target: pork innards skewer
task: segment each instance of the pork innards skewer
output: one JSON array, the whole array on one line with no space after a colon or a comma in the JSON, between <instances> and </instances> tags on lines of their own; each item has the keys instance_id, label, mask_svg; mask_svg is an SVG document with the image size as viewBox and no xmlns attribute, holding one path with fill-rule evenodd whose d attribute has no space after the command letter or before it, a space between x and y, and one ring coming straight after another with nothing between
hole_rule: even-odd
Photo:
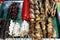
<instances>
[{"instance_id":1,"label":"pork innards skewer","mask_svg":"<svg viewBox=\"0 0 60 40\"><path fill-rule=\"evenodd\" d=\"M35 19L36 23L34 24L36 24L35 27L36 31L35 29L35 35L37 40L41 40L42 36L43 38L43 33L41 29L40 22L40 15L39 17L40 12L39 11L38 0L35 0L35 7L34 5L35 9L35 11L36 15L35 13L36 18ZM37 7L36 8L36 6L37 6Z\"/></svg>"},{"instance_id":2,"label":"pork innards skewer","mask_svg":"<svg viewBox=\"0 0 60 40\"><path fill-rule=\"evenodd\" d=\"M30 19L31 17L30 22L30 37L33 38L35 37L34 33L34 29L35 25L34 27L35 19L34 21L35 17L34 12L34 8L32 8L30 6ZM34 5L32 6L34 7Z\"/></svg>"},{"instance_id":3,"label":"pork innards skewer","mask_svg":"<svg viewBox=\"0 0 60 40\"><path fill-rule=\"evenodd\" d=\"M48 34L48 38L53 38L51 37L55 38L56 36L56 32L54 28L54 26L52 22L52 18L48 18L48 25L47 23L48 29L47 27Z\"/></svg>"},{"instance_id":4,"label":"pork innards skewer","mask_svg":"<svg viewBox=\"0 0 60 40\"><path fill-rule=\"evenodd\" d=\"M35 28L34 23L35 23L34 19L31 19L30 22L30 37L32 38L36 37L35 36L34 32L35 33L34 29L35 31L34 26Z\"/></svg>"},{"instance_id":5,"label":"pork innards skewer","mask_svg":"<svg viewBox=\"0 0 60 40\"><path fill-rule=\"evenodd\" d=\"M49 1L50 0L45 0L45 15L48 16L49 8L50 8Z\"/></svg>"},{"instance_id":6,"label":"pork innards skewer","mask_svg":"<svg viewBox=\"0 0 60 40\"><path fill-rule=\"evenodd\" d=\"M31 17L30 22L30 37L33 39L35 36L34 32L35 33L34 31L35 29L34 30L35 25L35 21L34 18L35 20L34 8L34 0L30 0L30 19Z\"/></svg>"},{"instance_id":7,"label":"pork innards skewer","mask_svg":"<svg viewBox=\"0 0 60 40\"><path fill-rule=\"evenodd\" d=\"M35 30L36 39L39 40L43 37L43 33L41 29L40 22L40 17L39 17L37 18L36 19L36 27L35 25L36 32Z\"/></svg>"}]
</instances>

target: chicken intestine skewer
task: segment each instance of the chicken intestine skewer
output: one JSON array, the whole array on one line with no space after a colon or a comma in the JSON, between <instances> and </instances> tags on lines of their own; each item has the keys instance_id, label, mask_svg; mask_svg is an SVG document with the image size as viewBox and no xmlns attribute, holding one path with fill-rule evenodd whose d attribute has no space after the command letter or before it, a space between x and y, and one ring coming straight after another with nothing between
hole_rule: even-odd
<instances>
[{"instance_id":1,"label":"chicken intestine skewer","mask_svg":"<svg viewBox=\"0 0 60 40\"><path fill-rule=\"evenodd\" d=\"M45 0L45 15L48 16L49 9L51 8L49 4L49 0Z\"/></svg>"},{"instance_id":2,"label":"chicken intestine skewer","mask_svg":"<svg viewBox=\"0 0 60 40\"><path fill-rule=\"evenodd\" d=\"M45 20L41 22L43 33L43 34L46 39L46 21Z\"/></svg>"},{"instance_id":3,"label":"chicken intestine skewer","mask_svg":"<svg viewBox=\"0 0 60 40\"><path fill-rule=\"evenodd\" d=\"M34 29L35 25L35 21L34 18L35 20L34 9L34 0L30 0L30 19L31 17L30 22L30 37L33 39L35 36L34 32L35 34Z\"/></svg>"},{"instance_id":4,"label":"chicken intestine skewer","mask_svg":"<svg viewBox=\"0 0 60 40\"><path fill-rule=\"evenodd\" d=\"M38 0L38 5L40 14L44 13L44 8L43 7L42 0Z\"/></svg>"},{"instance_id":5,"label":"chicken intestine skewer","mask_svg":"<svg viewBox=\"0 0 60 40\"><path fill-rule=\"evenodd\" d=\"M38 0L35 1L35 7L34 5L35 8L34 13L35 11L35 16L36 18L39 17L40 11L39 13L38 1ZM36 5L36 3L37 3L37 4Z\"/></svg>"},{"instance_id":6,"label":"chicken intestine skewer","mask_svg":"<svg viewBox=\"0 0 60 40\"><path fill-rule=\"evenodd\" d=\"M30 22L30 26L31 24L30 29L30 37L32 38L36 37L35 36L34 32L35 33L34 31L34 26L35 28L34 23L35 23L34 19L31 19Z\"/></svg>"},{"instance_id":7,"label":"chicken intestine skewer","mask_svg":"<svg viewBox=\"0 0 60 40\"><path fill-rule=\"evenodd\" d=\"M41 26L42 28L44 37L46 38L46 22L44 13L43 12L40 16L39 14L40 18Z\"/></svg>"},{"instance_id":8,"label":"chicken intestine skewer","mask_svg":"<svg viewBox=\"0 0 60 40\"><path fill-rule=\"evenodd\" d=\"M36 39L40 40L43 36L43 34L40 24L40 17L37 17L36 20L36 27L35 25L36 32L35 30Z\"/></svg>"},{"instance_id":9,"label":"chicken intestine skewer","mask_svg":"<svg viewBox=\"0 0 60 40\"><path fill-rule=\"evenodd\" d=\"M51 1L52 4L51 5L52 8L50 9L51 15L51 17L54 17L56 13L56 2L52 0Z\"/></svg>"},{"instance_id":10,"label":"chicken intestine skewer","mask_svg":"<svg viewBox=\"0 0 60 40\"><path fill-rule=\"evenodd\" d=\"M35 20L34 19L35 17L33 13L30 13L30 19L31 17L30 22L30 37L33 38L35 37L34 32L35 34L34 30L35 25L34 27L35 24Z\"/></svg>"},{"instance_id":11,"label":"chicken intestine skewer","mask_svg":"<svg viewBox=\"0 0 60 40\"><path fill-rule=\"evenodd\" d=\"M48 1L50 0L46 0L45 3L45 15L48 16L50 15L50 17L54 17L56 12L56 2L52 0Z\"/></svg>"},{"instance_id":12,"label":"chicken intestine skewer","mask_svg":"<svg viewBox=\"0 0 60 40\"><path fill-rule=\"evenodd\" d=\"M55 38L56 36L56 32L53 25L52 20L52 18L48 18L48 25L47 23L48 29L47 27L48 34L48 38L52 38L51 37Z\"/></svg>"},{"instance_id":13,"label":"chicken intestine skewer","mask_svg":"<svg viewBox=\"0 0 60 40\"><path fill-rule=\"evenodd\" d=\"M35 30L36 28L35 35L37 40L41 40L42 36L43 38L43 34L40 24L40 18L39 13L40 15L39 8L38 4L39 6L38 1L40 0L36 0L35 3L35 11L36 15L35 13L36 19L36 23Z\"/></svg>"},{"instance_id":14,"label":"chicken intestine skewer","mask_svg":"<svg viewBox=\"0 0 60 40\"><path fill-rule=\"evenodd\" d=\"M45 33L46 29L45 31L46 27L45 24L46 24L44 20L45 20L45 17L43 5L41 0L39 0L39 4L38 4L40 9L40 13L42 14L39 15L41 24L42 26L43 33L45 34L46 32ZM45 36L45 35L44 34L44 36Z\"/></svg>"}]
</instances>

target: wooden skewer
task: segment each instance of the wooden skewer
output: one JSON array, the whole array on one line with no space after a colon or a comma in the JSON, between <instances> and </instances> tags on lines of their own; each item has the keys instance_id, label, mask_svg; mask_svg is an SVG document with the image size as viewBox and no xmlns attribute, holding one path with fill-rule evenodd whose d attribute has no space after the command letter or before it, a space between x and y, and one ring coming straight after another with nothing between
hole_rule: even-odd
<instances>
[{"instance_id":1,"label":"wooden skewer","mask_svg":"<svg viewBox=\"0 0 60 40\"><path fill-rule=\"evenodd\" d=\"M6 31L5 33L5 40L6 38Z\"/></svg>"},{"instance_id":2,"label":"wooden skewer","mask_svg":"<svg viewBox=\"0 0 60 40\"><path fill-rule=\"evenodd\" d=\"M51 40L51 38L48 39Z\"/></svg>"},{"instance_id":3,"label":"wooden skewer","mask_svg":"<svg viewBox=\"0 0 60 40\"><path fill-rule=\"evenodd\" d=\"M12 32L12 40L14 40L14 34L13 33L15 25L14 26Z\"/></svg>"},{"instance_id":4,"label":"wooden skewer","mask_svg":"<svg viewBox=\"0 0 60 40\"><path fill-rule=\"evenodd\" d=\"M26 40L27 34L25 37L25 40Z\"/></svg>"},{"instance_id":5,"label":"wooden skewer","mask_svg":"<svg viewBox=\"0 0 60 40\"><path fill-rule=\"evenodd\" d=\"M31 39L34 40L34 38Z\"/></svg>"},{"instance_id":6,"label":"wooden skewer","mask_svg":"<svg viewBox=\"0 0 60 40\"><path fill-rule=\"evenodd\" d=\"M12 31L12 40L14 40L14 35Z\"/></svg>"},{"instance_id":7,"label":"wooden skewer","mask_svg":"<svg viewBox=\"0 0 60 40\"><path fill-rule=\"evenodd\" d=\"M20 37L20 40L21 40L21 37ZM20 35L21 36L21 35Z\"/></svg>"},{"instance_id":8,"label":"wooden skewer","mask_svg":"<svg viewBox=\"0 0 60 40\"><path fill-rule=\"evenodd\" d=\"M55 38L53 39L55 40Z\"/></svg>"}]
</instances>

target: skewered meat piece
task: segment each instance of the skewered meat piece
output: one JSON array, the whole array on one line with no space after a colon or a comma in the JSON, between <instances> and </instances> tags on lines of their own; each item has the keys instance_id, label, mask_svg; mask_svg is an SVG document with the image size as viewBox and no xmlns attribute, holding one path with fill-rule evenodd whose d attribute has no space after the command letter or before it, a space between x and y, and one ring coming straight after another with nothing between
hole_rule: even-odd
<instances>
[{"instance_id":1,"label":"skewered meat piece","mask_svg":"<svg viewBox=\"0 0 60 40\"><path fill-rule=\"evenodd\" d=\"M34 5L30 4L30 8L34 9Z\"/></svg>"},{"instance_id":2,"label":"skewered meat piece","mask_svg":"<svg viewBox=\"0 0 60 40\"><path fill-rule=\"evenodd\" d=\"M30 18L31 18L35 19L35 15L32 13L30 13Z\"/></svg>"},{"instance_id":3,"label":"skewered meat piece","mask_svg":"<svg viewBox=\"0 0 60 40\"><path fill-rule=\"evenodd\" d=\"M30 13L34 13L34 9L30 8Z\"/></svg>"},{"instance_id":4,"label":"skewered meat piece","mask_svg":"<svg viewBox=\"0 0 60 40\"><path fill-rule=\"evenodd\" d=\"M48 38L52 38L51 37L55 38L56 36L56 32L53 25L52 20L52 18L48 18L48 25L47 23L48 29L47 27L48 33Z\"/></svg>"},{"instance_id":5,"label":"skewered meat piece","mask_svg":"<svg viewBox=\"0 0 60 40\"><path fill-rule=\"evenodd\" d=\"M41 14L39 12L39 10L35 10L36 15L37 14Z\"/></svg>"},{"instance_id":6,"label":"skewered meat piece","mask_svg":"<svg viewBox=\"0 0 60 40\"><path fill-rule=\"evenodd\" d=\"M30 4L34 5L34 0L30 0Z\"/></svg>"},{"instance_id":7,"label":"skewered meat piece","mask_svg":"<svg viewBox=\"0 0 60 40\"><path fill-rule=\"evenodd\" d=\"M39 31L35 33L36 37L37 40L41 40L42 39L42 35L43 36L41 31Z\"/></svg>"},{"instance_id":8,"label":"skewered meat piece","mask_svg":"<svg viewBox=\"0 0 60 40\"><path fill-rule=\"evenodd\" d=\"M34 8L37 10L39 10L38 4L37 6L36 4Z\"/></svg>"},{"instance_id":9,"label":"skewered meat piece","mask_svg":"<svg viewBox=\"0 0 60 40\"><path fill-rule=\"evenodd\" d=\"M36 21L40 21L40 18L39 15L36 19Z\"/></svg>"}]
</instances>

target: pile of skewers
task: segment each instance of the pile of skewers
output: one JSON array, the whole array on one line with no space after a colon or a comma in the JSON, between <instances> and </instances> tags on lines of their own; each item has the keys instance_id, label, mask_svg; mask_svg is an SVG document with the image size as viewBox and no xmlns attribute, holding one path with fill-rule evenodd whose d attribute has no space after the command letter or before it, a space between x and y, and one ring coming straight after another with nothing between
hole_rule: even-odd
<instances>
[{"instance_id":1,"label":"pile of skewers","mask_svg":"<svg viewBox=\"0 0 60 40\"><path fill-rule=\"evenodd\" d=\"M16 21L18 17L17 16L17 15L19 11L19 7L18 3L14 2L10 5L8 12L8 18L12 19L10 22L9 31L9 35L13 37L13 38L16 37L20 37L18 36L23 37L24 37L28 35L29 29L29 21L28 23L29 19L29 12L24 11L26 10L22 10L23 11L22 14L22 21L23 21L21 25L20 24L20 23L14 21L14 18ZM27 7L28 8L30 6L26 7L28 6L25 7L25 4L22 5L24 6L23 9L24 9ZM26 5L30 5L27 3L26 3ZM27 10L29 10L29 9L25 9ZM26 1L27 0L25 0L25 1Z\"/></svg>"},{"instance_id":2,"label":"pile of skewers","mask_svg":"<svg viewBox=\"0 0 60 40\"><path fill-rule=\"evenodd\" d=\"M46 38L47 37L47 38L55 38L56 37L56 30L55 29L52 21L55 16L55 13L56 13L56 2L54 0L29 0L29 3L28 0L24 0L23 6L24 8L23 8L24 10L21 11L24 11L22 12L22 20L23 21L22 24L20 25L20 23L16 22L13 21L13 18L15 20L17 19L17 16L19 11L19 5L17 3L14 2L14 3L11 4L11 6L9 7L9 10L8 10L8 18L12 19L10 22L10 25L8 25L9 26L9 35L11 35L12 36L13 35L15 37L15 36L25 37L25 36L28 36L29 33L29 35L33 40L41 40L42 38ZM5 23L3 23L5 25ZM30 5L29 5L30 2ZM31 6L29 7L29 6ZM27 2L28 2L28 3ZM25 4L26 4L26 5ZM8 23L7 24L8 24Z\"/></svg>"},{"instance_id":3,"label":"pile of skewers","mask_svg":"<svg viewBox=\"0 0 60 40\"><path fill-rule=\"evenodd\" d=\"M37 39L38 40L42 40L40 39L44 37L45 39L46 37L51 38L55 38L56 36L56 30L54 28L53 22L52 21L55 16L56 10L56 2L53 0L30 0L30 19L31 17L30 22L30 37L34 39L33 40Z\"/></svg>"}]
</instances>

